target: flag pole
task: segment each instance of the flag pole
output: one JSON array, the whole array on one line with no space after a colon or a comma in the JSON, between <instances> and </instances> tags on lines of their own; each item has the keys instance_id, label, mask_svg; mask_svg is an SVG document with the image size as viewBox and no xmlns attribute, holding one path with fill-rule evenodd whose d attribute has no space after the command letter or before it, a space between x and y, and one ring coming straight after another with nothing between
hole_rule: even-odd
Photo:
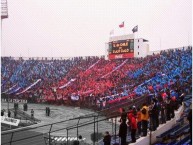
<instances>
[{"instance_id":1,"label":"flag pole","mask_svg":"<svg viewBox=\"0 0 193 145\"><path fill-rule=\"evenodd\" d=\"M138 24L137 26L137 40L138 38Z\"/></svg>"}]
</instances>

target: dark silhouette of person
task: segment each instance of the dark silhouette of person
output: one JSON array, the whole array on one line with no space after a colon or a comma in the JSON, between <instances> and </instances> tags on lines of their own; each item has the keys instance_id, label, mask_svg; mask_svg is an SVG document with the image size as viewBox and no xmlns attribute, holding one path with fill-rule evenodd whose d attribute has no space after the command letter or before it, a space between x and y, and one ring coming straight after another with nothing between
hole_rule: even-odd
<instances>
[{"instance_id":1,"label":"dark silhouette of person","mask_svg":"<svg viewBox=\"0 0 193 145\"><path fill-rule=\"evenodd\" d=\"M48 116L50 116L50 107L48 107Z\"/></svg>"},{"instance_id":2,"label":"dark silhouette of person","mask_svg":"<svg viewBox=\"0 0 193 145\"><path fill-rule=\"evenodd\" d=\"M46 116L48 116L48 107L46 107Z\"/></svg>"},{"instance_id":3,"label":"dark silhouette of person","mask_svg":"<svg viewBox=\"0 0 193 145\"><path fill-rule=\"evenodd\" d=\"M166 103L166 108L165 106L166 110L166 119L167 121L171 120L171 101L169 97L167 97L166 100L165 105Z\"/></svg>"},{"instance_id":4,"label":"dark silhouette of person","mask_svg":"<svg viewBox=\"0 0 193 145\"><path fill-rule=\"evenodd\" d=\"M31 109L31 117L33 120L34 116L34 111L35 110Z\"/></svg>"},{"instance_id":5,"label":"dark silhouette of person","mask_svg":"<svg viewBox=\"0 0 193 145\"><path fill-rule=\"evenodd\" d=\"M103 138L104 145L111 145L111 136L107 130L105 133L104 140Z\"/></svg>"},{"instance_id":6,"label":"dark silhouette of person","mask_svg":"<svg viewBox=\"0 0 193 145\"><path fill-rule=\"evenodd\" d=\"M120 122L125 121L126 123L127 115L127 114L124 108L122 108L122 110Z\"/></svg>"},{"instance_id":7,"label":"dark silhouette of person","mask_svg":"<svg viewBox=\"0 0 193 145\"><path fill-rule=\"evenodd\" d=\"M189 129L191 142L192 144L192 110L191 108L188 114L187 119L189 122L189 123L190 131Z\"/></svg>"},{"instance_id":8,"label":"dark silhouette of person","mask_svg":"<svg viewBox=\"0 0 193 145\"><path fill-rule=\"evenodd\" d=\"M120 125L119 132L119 136L121 139L121 145L126 145L126 141L127 131L127 126L126 121L122 121Z\"/></svg>"},{"instance_id":9,"label":"dark silhouette of person","mask_svg":"<svg viewBox=\"0 0 193 145\"><path fill-rule=\"evenodd\" d=\"M8 117L11 117L11 111L9 109L8 113Z\"/></svg>"},{"instance_id":10,"label":"dark silhouette of person","mask_svg":"<svg viewBox=\"0 0 193 145\"><path fill-rule=\"evenodd\" d=\"M1 116L4 116L4 110L1 110Z\"/></svg>"}]
</instances>

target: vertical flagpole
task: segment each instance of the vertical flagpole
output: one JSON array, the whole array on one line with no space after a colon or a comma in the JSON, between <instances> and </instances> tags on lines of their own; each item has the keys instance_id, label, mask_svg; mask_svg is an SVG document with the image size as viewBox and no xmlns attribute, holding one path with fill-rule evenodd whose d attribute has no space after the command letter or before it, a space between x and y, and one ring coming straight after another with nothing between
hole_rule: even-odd
<instances>
[{"instance_id":1,"label":"vertical flagpole","mask_svg":"<svg viewBox=\"0 0 193 145\"><path fill-rule=\"evenodd\" d=\"M126 31L125 22L124 20L124 35L126 35Z\"/></svg>"},{"instance_id":2,"label":"vertical flagpole","mask_svg":"<svg viewBox=\"0 0 193 145\"><path fill-rule=\"evenodd\" d=\"M188 32L188 47L189 45L189 30Z\"/></svg>"},{"instance_id":3,"label":"vertical flagpole","mask_svg":"<svg viewBox=\"0 0 193 145\"><path fill-rule=\"evenodd\" d=\"M138 24L137 27L137 40L139 37L138 35L139 31L138 33L139 28L138 30Z\"/></svg>"}]
</instances>

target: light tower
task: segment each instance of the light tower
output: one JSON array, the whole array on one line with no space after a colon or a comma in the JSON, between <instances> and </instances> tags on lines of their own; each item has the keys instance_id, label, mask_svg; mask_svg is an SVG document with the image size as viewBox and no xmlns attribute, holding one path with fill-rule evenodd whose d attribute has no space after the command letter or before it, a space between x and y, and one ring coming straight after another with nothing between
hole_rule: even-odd
<instances>
[{"instance_id":1,"label":"light tower","mask_svg":"<svg viewBox=\"0 0 193 145\"><path fill-rule=\"evenodd\" d=\"M7 0L1 0L1 21L6 18L8 18L8 13Z\"/></svg>"},{"instance_id":2,"label":"light tower","mask_svg":"<svg viewBox=\"0 0 193 145\"><path fill-rule=\"evenodd\" d=\"M3 20L4 19L8 18L8 13L7 0L1 0L1 52L3 48L2 47L2 42L3 28L3 22L2 24ZM7 102L8 103L7 106L7 114L9 110L9 97L7 96L8 97ZM5 48L4 50L4 56L5 54Z\"/></svg>"},{"instance_id":3,"label":"light tower","mask_svg":"<svg viewBox=\"0 0 193 145\"><path fill-rule=\"evenodd\" d=\"M3 20L7 18L8 18L8 11L7 0L1 0L1 53L3 48L2 47L2 42L3 28ZM5 48L3 52L3 53L5 57Z\"/></svg>"}]
</instances>

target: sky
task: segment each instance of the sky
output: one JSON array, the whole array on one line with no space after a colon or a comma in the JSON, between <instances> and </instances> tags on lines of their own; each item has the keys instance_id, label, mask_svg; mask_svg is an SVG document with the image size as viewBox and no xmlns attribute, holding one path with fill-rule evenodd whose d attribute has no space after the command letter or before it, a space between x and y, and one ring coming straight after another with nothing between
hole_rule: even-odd
<instances>
[{"instance_id":1,"label":"sky","mask_svg":"<svg viewBox=\"0 0 193 145\"><path fill-rule=\"evenodd\" d=\"M111 30L115 30L113 36L128 34L132 34L132 28L138 24L138 32L134 34L136 38L143 38L149 40L150 51L156 51L162 49L174 48L183 46L192 45L192 0L8 0L8 8L9 18L2 21L1 37L1 56L11 56L16 57L20 56L25 57L62 57L85 56L105 55L105 44L109 39ZM124 21L125 24L124 28L119 28L119 25Z\"/></svg>"}]
</instances>

